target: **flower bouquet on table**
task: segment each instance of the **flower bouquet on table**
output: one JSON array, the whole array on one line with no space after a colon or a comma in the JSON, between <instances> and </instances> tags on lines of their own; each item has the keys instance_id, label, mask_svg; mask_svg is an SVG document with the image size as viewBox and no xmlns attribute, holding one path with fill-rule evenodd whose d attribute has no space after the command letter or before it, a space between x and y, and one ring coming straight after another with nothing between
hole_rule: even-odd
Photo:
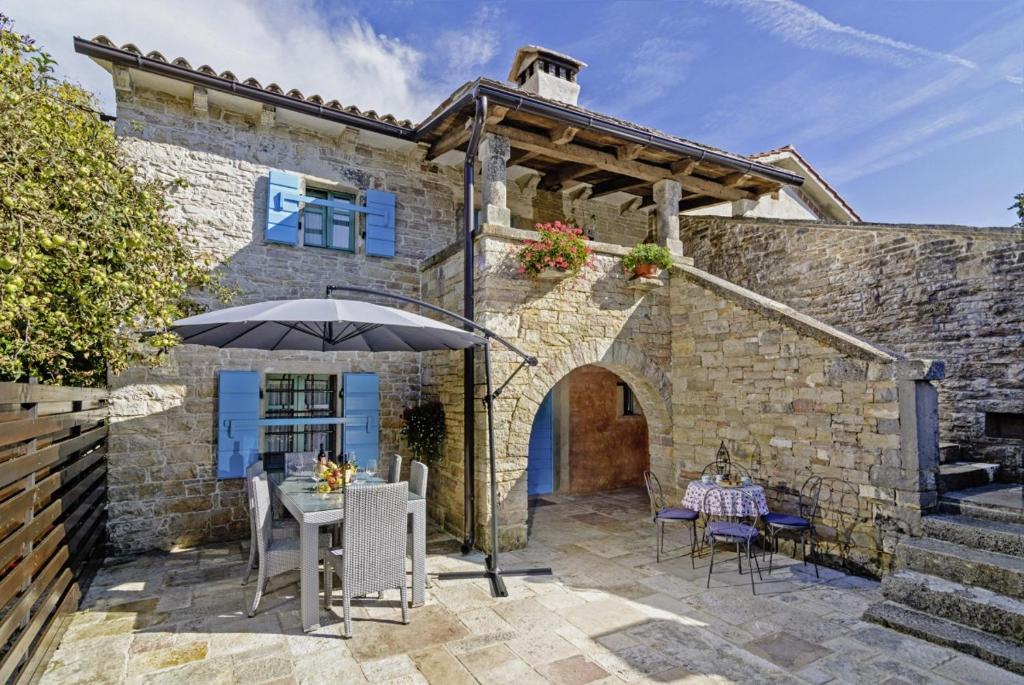
<instances>
[{"instance_id":1,"label":"flower bouquet on table","mask_svg":"<svg viewBox=\"0 0 1024 685\"><path fill-rule=\"evenodd\" d=\"M317 493L327 493L341 489L350 481L356 470L355 464L351 463L339 464L328 459L318 461L315 472L318 481L316 487Z\"/></svg>"}]
</instances>

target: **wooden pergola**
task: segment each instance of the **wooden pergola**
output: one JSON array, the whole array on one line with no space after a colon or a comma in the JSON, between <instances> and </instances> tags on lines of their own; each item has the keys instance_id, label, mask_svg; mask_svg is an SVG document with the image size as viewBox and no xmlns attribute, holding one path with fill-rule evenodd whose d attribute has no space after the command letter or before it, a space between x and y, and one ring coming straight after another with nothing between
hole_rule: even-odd
<instances>
[{"instance_id":1,"label":"wooden pergola","mask_svg":"<svg viewBox=\"0 0 1024 685\"><path fill-rule=\"evenodd\" d=\"M591 198L599 198L621 192L633 195L624 202L634 204L639 197L641 209L653 205L653 184L670 178L678 182L682 190L681 211L734 200L754 200L763 195L777 192L783 183L764 174L760 164L739 156L732 156L736 162L728 165L717 160L729 153L675 138L671 138L697 149L691 154L669 151L658 145L635 142L636 135L626 137L589 127L566 122L555 113L548 115L498 104L490 104L484 131L508 139L512 152L507 165L523 167L540 174L538 188L550 191L569 190L586 185ZM470 137L474 111L471 103L449 116L421 139L430 145L426 159L434 160L453 150L464 151ZM552 102L552 107L616 122L620 127L630 127L639 135L663 140L670 137L666 134L593 113L578 107ZM514 98L517 92L496 81L487 81L488 87L504 89ZM700 154L702 148L717 159Z\"/></svg>"}]
</instances>

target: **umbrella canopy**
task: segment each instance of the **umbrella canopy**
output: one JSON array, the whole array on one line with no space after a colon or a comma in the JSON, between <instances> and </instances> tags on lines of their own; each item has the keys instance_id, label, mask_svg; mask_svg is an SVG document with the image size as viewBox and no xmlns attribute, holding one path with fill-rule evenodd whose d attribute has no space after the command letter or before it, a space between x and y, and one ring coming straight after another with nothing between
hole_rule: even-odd
<instances>
[{"instance_id":1,"label":"umbrella canopy","mask_svg":"<svg viewBox=\"0 0 1024 685\"><path fill-rule=\"evenodd\" d=\"M330 299L297 299L269 301L218 310L175 321L171 329L181 337L184 343L230 348L313 351L365 351L369 352L447 350L462 349L484 344L484 337L417 314L362 301Z\"/></svg>"}]
</instances>

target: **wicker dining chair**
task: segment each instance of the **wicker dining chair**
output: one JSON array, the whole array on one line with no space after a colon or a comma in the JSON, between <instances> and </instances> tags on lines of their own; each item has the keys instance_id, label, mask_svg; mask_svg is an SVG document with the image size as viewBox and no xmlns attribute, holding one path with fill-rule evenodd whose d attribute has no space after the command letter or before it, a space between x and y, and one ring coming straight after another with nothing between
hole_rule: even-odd
<instances>
[{"instance_id":1,"label":"wicker dining chair","mask_svg":"<svg viewBox=\"0 0 1024 685\"><path fill-rule=\"evenodd\" d=\"M257 609L269 579L274 576L300 569L301 561L299 535L285 530L274 528L271 515L271 498L267 472L261 471L248 478L251 490L253 521L257 546L258 580L254 598L248 616L252 617ZM322 552L326 552L330 539L329 534L321 533L319 543Z\"/></svg>"},{"instance_id":2,"label":"wicker dining chair","mask_svg":"<svg viewBox=\"0 0 1024 685\"><path fill-rule=\"evenodd\" d=\"M701 508L704 514L704 538L711 548L710 562L706 587L709 588L714 564L716 544L735 545L739 572L743 575L742 560L744 553L748 560L748 571L750 576L752 593L756 595L753 572L749 567L751 559L759 577L763 581L757 557L751 550L751 544L761 536L758 527L759 516L756 502L752 496L745 492L738 492L745 510L755 512L752 516L740 515L740 512L729 512L722 514L711 514L712 504L710 499L718 495L718 489L713 488L705 492Z\"/></svg>"},{"instance_id":3,"label":"wicker dining chair","mask_svg":"<svg viewBox=\"0 0 1024 685\"><path fill-rule=\"evenodd\" d=\"M401 482L393 484L349 486L346 491L344 506L343 547L328 552L325 562L325 606L329 608L333 598L333 578L336 573L341 580L345 638L352 635L351 598L399 588L403 624L409 624L409 611L407 596L405 562L407 541L406 524L408 513L408 483Z\"/></svg>"},{"instance_id":4,"label":"wicker dining chair","mask_svg":"<svg viewBox=\"0 0 1024 685\"><path fill-rule=\"evenodd\" d=\"M284 454L285 468L285 475L290 476L299 473L312 473L316 466L318 456L317 452L289 452Z\"/></svg>"},{"instance_id":5,"label":"wicker dining chair","mask_svg":"<svg viewBox=\"0 0 1024 685\"><path fill-rule=\"evenodd\" d=\"M816 577L820 577L817 562L815 519L818 513L824 480L821 476L813 475L802 484L798 497L798 515L772 512L763 517L766 540L765 548L769 550L769 575L772 571L774 554L778 548L779 535L791 537L801 545L802 562L806 567L808 546L809 544Z\"/></svg>"},{"instance_id":6,"label":"wicker dining chair","mask_svg":"<svg viewBox=\"0 0 1024 685\"><path fill-rule=\"evenodd\" d=\"M410 493L414 493L426 499L427 493L428 468L425 464L414 459L410 464L409 487Z\"/></svg>"},{"instance_id":7,"label":"wicker dining chair","mask_svg":"<svg viewBox=\"0 0 1024 685\"><path fill-rule=\"evenodd\" d=\"M643 472L645 484L651 508L652 519L656 527L656 558L659 563L664 550L664 527L666 522L677 521L689 522L691 527L690 542L691 567L695 568L694 558L697 547L697 538L696 523L699 517L698 513L690 509L667 507L660 482L656 475L649 470Z\"/></svg>"},{"instance_id":8,"label":"wicker dining chair","mask_svg":"<svg viewBox=\"0 0 1024 685\"><path fill-rule=\"evenodd\" d=\"M393 484L399 482L402 462L402 456L397 453L393 454L389 465L388 478L388 482Z\"/></svg>"}]
</instances>

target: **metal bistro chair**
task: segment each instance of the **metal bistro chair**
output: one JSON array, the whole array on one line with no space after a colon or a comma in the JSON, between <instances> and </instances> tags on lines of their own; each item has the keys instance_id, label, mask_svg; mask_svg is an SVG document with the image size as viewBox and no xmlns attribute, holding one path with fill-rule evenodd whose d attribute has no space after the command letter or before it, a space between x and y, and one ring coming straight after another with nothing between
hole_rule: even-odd
<instances>
[{"instance_id":1,"label":"metal bistro chair","mask_svg":"<svg viewBox=\"0 0 1024 685\"><path fill-rule=\"evenodd\" d=\"M270 577L291 571L301 569L301 559L298 534L289 534L273 527L270 508L271 502L270 491L267 472L262 471L248 478L252 495L253 521L258 552L258 582L254 598L248 616L252 617L256 611ZM329 539L324 533L320 535L320 547L326 550Z\"/></svg>"},{"instance_id":2,"label":"metal bistro chair","mask_svg":"<svg viewBox=\"0 0 1024 685\"><path fill-rule=\"evenodd\" d=\"M388 478L388 482L392 484L399 482L402 462L402 456L396 453L391 456L392 458L389 465Z\"/></svg>"},{"instance_id":3,"label":"metal bistro chair","mask_svg":"<svg viewBox=\"0 0 1024 685\"><path fill-rule=\"evenodd\" d=\"M715 475L719 475L728 478L736 473L743 477L750 478L750 473L746 468L729 460L716 460L704 466L701 472L701 477L708 474Z\"/></svg>"},{"instance_id":4,"label":"metal bistro chair","mask_svg":"<svg viewBox=\"0 0 1024 685\"><path fill-rule=\"evenodd\" d=\"M709 588L713 569L716 543L735 545L736 549L739 574L743 575L741 548L748 559L748 571L750 575L752 594L756 594L753 576L753 572L749 567L750 560L753 560L759 579L763 580L757 558L751 551L751 543L760 537L758 526L759 515L754 497L742 491L737 493L742 500L744 508L754 512L753 516L743 516L738 512L723 514L710 514L710 498L716 495L718 489L709 489L704 496L701 508L704 513L704 538L711 547L711 556L706 587Z\"/></svg>"},{"instance_id":5,"label":"metal bistro chair","mask_svg":"<svg viewBox=\"0 0 1024 685\"><path fill-rule=\"evenodd\" d=\"M695 568L694 558L697 546L697 539L696 522L699 517L698 513L689 509L667 507L659 480L655 474L648 470L643 473L651 508L652 519L656 527L656 558L659 563L661 555L664 551L664 527L666 522L675 521L689 522L691 527L690 548L691 566Z\"/></svg>"},{"instance_id":6,"label":"metal bistro chair","mask_svg":"<svg viewBox=\"0 0 1024 685\"><path fill-rule=\"evenodd\" d=\"M352 637L351 610L352 597L399 588L403 623L409 623L405 563L407 539L408 484L403 482L395 484L349 486L346 491L344 506L343 547L329 552L325 561L325 604L329 609L333 593L333 577L336 572L341 579L343 599L344 637Z\"/></svg>"},{"instance_id":7,"label":"metal bistro chair","mask_svg":"<svg viewBox=\"0 0 1024 685\"><path fill-rule=\"evenodd\" d=\"M816 540L814 520L818 513L823 481L822 476L811 476L804 483L799 491L798 515L794 515L774 512L767 514L763 519L765 525L766 547L770 548L769 565L769 575L772 571L774 554L778 548L778 535L791 536L800 542L802 561L806 566L807 560L807 547L809 543L816 577L820 577L817 563Z\"/></svg>"}]
</instances>

